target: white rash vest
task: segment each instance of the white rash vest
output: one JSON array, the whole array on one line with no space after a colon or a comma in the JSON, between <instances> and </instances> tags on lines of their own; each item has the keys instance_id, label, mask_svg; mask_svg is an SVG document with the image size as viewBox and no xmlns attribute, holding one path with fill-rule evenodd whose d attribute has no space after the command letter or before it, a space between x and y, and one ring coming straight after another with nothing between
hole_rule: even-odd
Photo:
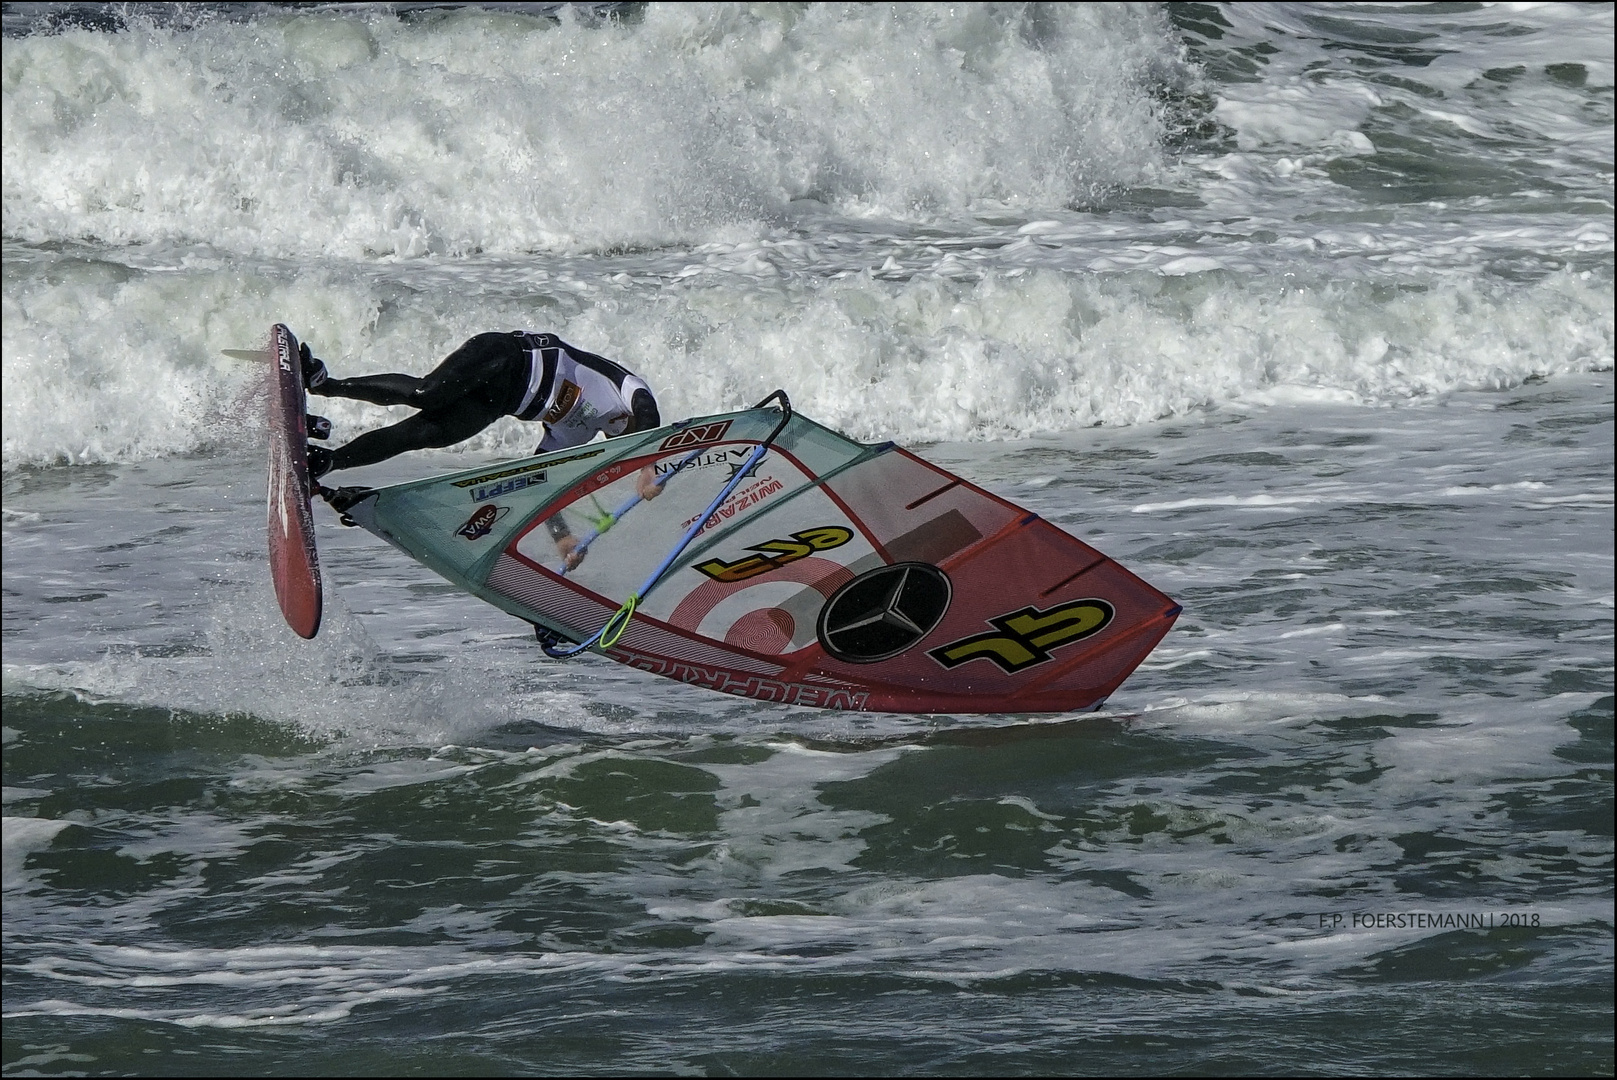
<instances>
[{"instance_id":1,"label":"white rash vest","mask_svg":"<svg viewBox=\"0 0 1617 1080\"><path fill-rule=\"evenodd\" d=\"M609 437L625 433L632 419L632 399L637 389L652 393L645 382L621 366L605 358L576 349L550 334L519 332L530 359L528 388L514 415L523 420L538 420L544 423L547 431L536 452L546 453L583 444L602 431Z\"/></svg>"}]
</instances>

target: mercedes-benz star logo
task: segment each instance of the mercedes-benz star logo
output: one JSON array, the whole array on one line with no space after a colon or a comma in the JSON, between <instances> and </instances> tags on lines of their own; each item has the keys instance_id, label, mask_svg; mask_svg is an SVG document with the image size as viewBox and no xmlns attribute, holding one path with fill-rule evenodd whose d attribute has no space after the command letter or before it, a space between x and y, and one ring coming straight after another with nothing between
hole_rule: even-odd
<instances>
[{"instance_id":1,"label":"mercedes-benz star logo","mask_svg":"<svg viewBox=\"0 0 1617 1080\"><path fill-rule=\"evenodd\" d=\"M946 574L928 563L908 562L879 567L860 576L840 588L823 607L817 626L819 640L830 655L847 662L868 663L884 660L903 652L924 638L940 621L950 602L951 586Z\"/></svg>"}]
</instances>

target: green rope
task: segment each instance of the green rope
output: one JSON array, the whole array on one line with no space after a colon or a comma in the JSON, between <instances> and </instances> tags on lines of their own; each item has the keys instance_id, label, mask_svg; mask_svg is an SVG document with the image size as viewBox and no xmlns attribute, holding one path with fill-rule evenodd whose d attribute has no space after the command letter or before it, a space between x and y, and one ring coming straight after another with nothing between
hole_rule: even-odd
<instances>
[{"instance_id":1,"label":"green rope","mask_svg":"<svg viewBox=\"0 0 1617 1080\"><path fill-rule=\"evenodd\" d=\"M590 495L591 501L598 513L591 520L591 524L597 535L603 534L611 528L616 522L613 514L601 505L594 495Z\"/></svg>"},{"instance_id":2,"label":"green rope","mask_svg":"<svg viewBox=\"0 0 1617 1080\"><path fill-rule=\"evenodd\" d=\"M632 593L607 621L602 630L597 647L603 651L612 647L626 629L636 609L639 598L637 594Z\"/></svg>"}]
</instances>

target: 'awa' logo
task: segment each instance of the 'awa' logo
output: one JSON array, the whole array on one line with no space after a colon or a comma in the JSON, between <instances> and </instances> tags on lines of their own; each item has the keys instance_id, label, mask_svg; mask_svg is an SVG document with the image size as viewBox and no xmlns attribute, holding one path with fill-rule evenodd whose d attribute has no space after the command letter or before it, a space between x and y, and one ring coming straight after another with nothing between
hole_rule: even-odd
<instances>
[{"instance_id":1,"label":"'awa' logo","mask_svg":"<svg viewBox=\"0 0 1617 1080\"><path fill-rule=\"evenodd\" d=\"M814 552L832 549L846 544L852 537L852 531L836 526L822 526L793 533L789 539L773 539L757 545L749 545L746 550L762 553L731 562L714 559L698 564L694 568L712 579L723 582L737 582L756 576L806 557Z\"/></svg>"},{"instance_id":2,"label":"'awa' logo","mask_svg":"<svg viewBox=\"0 0 1617 1080\"><path fill-rule=\"evenodd\" d=\"M997 630L962 639L929 651L929 655L947 669L979 658L991 660L1009 675L1052 659L1051 650L1094 635L1110 623L1114 615L1114 607L1104 600L1089 598L1072 601L1043 611L1031 606L987 620Z\"/></svg>"},{"instance_id":3,"label":"'awa' logo","mask_svg":"<svg viewBox=\"0 0 1617 1080\"><path fill-rule=\"evenodd\" d=\"M732 419L713 423L691 427L667 437L659 446L659 451L669 451L683 449L717 441L723 437L733 423Z\"/></svg>"},{"instance_id":4,"label":"'awa' logo","mask_svg":"<svg viewBox=\"0 0 1617 1080\"><path fill-rule=\"evenodd\" d=\"M486 505L474 512L461 527L456 530L456 534L470 541L476 541L489 534L494 524L509 512L509 507Z\"/></svg>"}]
</instances>

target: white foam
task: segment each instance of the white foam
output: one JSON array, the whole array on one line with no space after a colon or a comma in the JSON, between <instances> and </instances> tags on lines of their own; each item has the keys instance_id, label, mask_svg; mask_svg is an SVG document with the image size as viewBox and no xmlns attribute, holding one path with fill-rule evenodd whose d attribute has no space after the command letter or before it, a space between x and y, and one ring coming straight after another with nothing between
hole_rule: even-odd
<instances>
[{"instance_id":1,"label":"white foam","mask_svg":"<svg viewBox=\"0 0 1617 1080\"><path fill-rule=\"evenodd\" d=\"M1010 438L1093 425L1142 423L1229 401L1398 403L1464 388L1510 385L1528 377L1611 367L1614 339L1611 278L1562 273L1522 287L1458 278L1384 296L1377 285L1349 282L1269 288L1212 272L1165 280L1153 275L1076 276L1048 270L957 280L940 273L892 283L869 276L670 284L653 291L585 280L572 283L565 308L477 297L472 278L451 319L439 312L436 294L417 298L352 274L312 273L280 284L228 272L187 275L135 273L122 280L87 279L70 268L8 287L4 331L4 466L133 460L226 447L254 450L261 429L251 421L258 368L219 356L219 347L253 345L271 319L284 318L316 345L338 376L393 369L423 374L473 332L525 325L555 331L576 344L618 359L648 378L668 418L746 407L780 385L806 415L863 439L916 440ZM335 422L337 442L409 414L335 399L313 400ZM507 419L460 448L475 453L528 453L537 439L533 428Z\"/></svg>"},{"instance_id":2,"label":"white foam","mask_svg":"<svg viewBox=\"0 0 1617 1080\"><path fill-rule=\"evenodd\" d=\"M708 765L703 768L719 778L723 786L716 799L722 807L720 823L726 837L705 861L723 876L744 881L779 879L789 874L809 871L847 873L866 846L860 832L886 820L883 816L865 811L831 809L819 800L820 785L860 777L900 756L906 750L894 749L857 754L829 753L787 743L770 746L776 752L765 761L744 766Z\"/></svg>"},{"instance_id":3,"label":"white foam","mask_svg":"<svg viewBox=\"0 0 1617 1080\"><path fill-rule=\"evenodd\" d=\"M1300 4L1245 3L1220 6L1218 21L1228 28L1199 51L1208 56L1240 53L1258 68L1258 78L1229 80L1218 85L1215 116L1233 129L1241 159L1220 163L1232 179L1239 175L1280 197L1305 191L1322 198L1331 184L1319 167L1339 158L1376 154L1378 137L1400 148L1427 141L1438 177L1448 166L1519 169L1524 181L1546 172L1566 189L1609 202L1613 136L1609 108L1593 97L1613 84L1613 12L1605 5L1485 5L1471 11L1361 6L1327 11ZM1606 162L1604 177L1590 162Z\"/></svg>"},{"instance_id":4,"label":"white foam","mask_svg":"<svg viewBox=\"0 0 1617 1080\"><path fill-rule=\"evenodd\" d=\"M783 385L808 414L866 439L993 439L1174 416L1227 401L1388 403L1612 364L1609 213L1611 126L1597 95L1610 80L1608 8L1533 9L1462 14L1356 9L1329 18L1417 36L1437 58L1399 76L1427 80L1427 94L1378 78L1304 6L1239 5L1222 13L1230 29L1198 55L1273 41L1255 80L1210 83L1189 64L1162 13L1133 7L768 9L650 5L642 18L590 27L467 10L405 23L377 10L210 22L190 30L72 31L10 40L5 55L4 467L140 460L251 444L256 435L255 371L217 350L258 344L269 321L290 321L343 375L389 369L421 374L471 333L497 328L550 329L646 374L670 417L744 405ZM1510 195L1389 214L1329 168L1389 124L1444 176L1454 162L1515 162ZM1176 96L1216 90L1215 116L1234 126L1234 150L1192 141L1177 163L1168 152ZM1170 189L1184 206L1151 213L1085 213L1101 193L1148 184ZM341 440L405 413L326 401ZM534 432L504 421L464 448L475 453L526 452ZM1553 63L1582 64L1586 87L1548 73ZM1482 75L1519 62L1532 70L1502 82Z\"/></svg>"},{"instance_id":5,"label":"white foam","mask_svg":"<svg viewBox=\"0 0 1617 1080\"><path fill-rule=\"evenodd\" d=\"M1162 164L1154 83L1177 76L1177 45L1154 10L1067 4L1041 12L977 7L963 15L935 6L782 8L652 4L639 19L594 26L464 10L406 23L384 13L313 13L114 34L74 31L8 40L5 52L5 235L35 242L91 238L116 245L180 240L264 255L361 257L641 246L751 232L795 200L814 199L849 213L909 216L978 203L1062 205L1099 188L1146 179Z\"/></svg>"},{"instance_id":6,"label":"white foam","mask_svg":"<svg viewBox=\"0 0 1617 1080\"><path fill-rule=\"evenodd\" d=\"M48 848L58 833L72 823L67 820L5 816L0 821L0 835L3 839L0 849L3 854L3 863L0 867L0 880L6 890L27 885L28 877L23 870L26 859L32 852Z\"/></svg>"}]
</instances>

